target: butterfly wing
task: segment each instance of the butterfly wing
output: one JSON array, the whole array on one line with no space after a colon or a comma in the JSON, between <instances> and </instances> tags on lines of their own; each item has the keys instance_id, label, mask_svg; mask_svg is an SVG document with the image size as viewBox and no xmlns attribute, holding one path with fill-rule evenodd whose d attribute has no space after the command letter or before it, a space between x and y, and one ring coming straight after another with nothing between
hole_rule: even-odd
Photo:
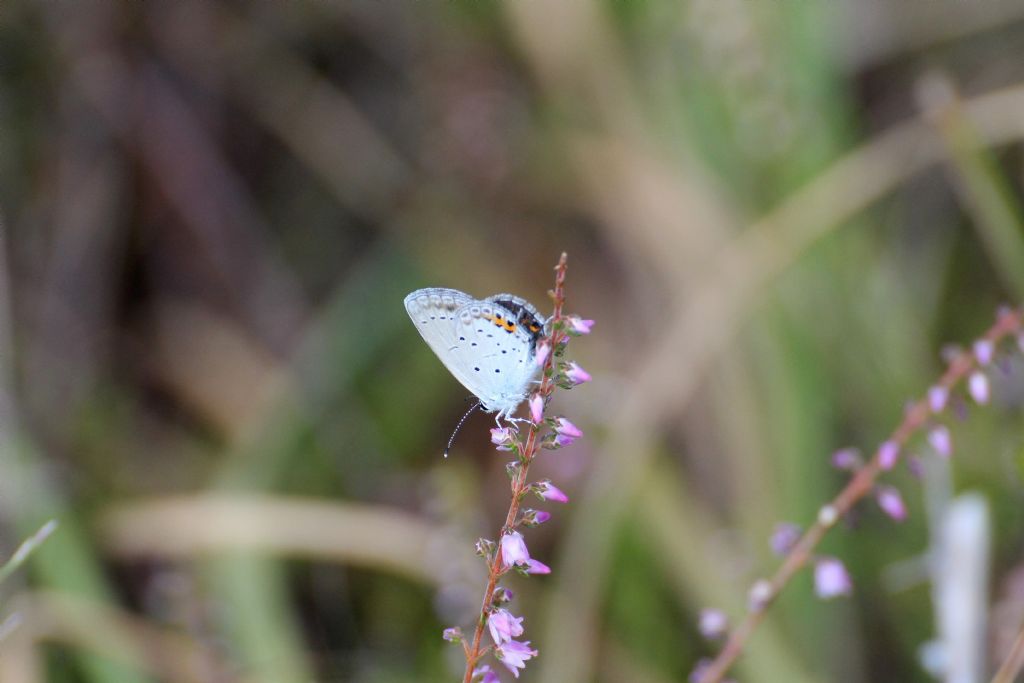
<instances>
[{"instance_id":1,"label":"butterfly wing","mask_svg":"<svg viewBox=\"0 0 1024 683\"><path fill-rule=\"evenodd\" d=\"M421 335L452 375L483 402L488 411L510 412L521 402L536 371L533 361L535 338L528 329L519 324L517 316L496 302L478 301L458 290L431 288L415 291L405 299L406 309Z\"/></svg>"},{"instance_id":2,"label":"butterfly wing","mask_svg":"<svg viewBox=\"0 0 1024 683\"><path fill-rule=\"evenodd\" d=\"M466 373L467 365L462 348L465 342L458 339L455 312L476 300L460 290L441 288L425 288L410 293L404 301L407 312L422 337L453 376L469 390L479 397L472 375Z\"/></svg>"}]
</instances>

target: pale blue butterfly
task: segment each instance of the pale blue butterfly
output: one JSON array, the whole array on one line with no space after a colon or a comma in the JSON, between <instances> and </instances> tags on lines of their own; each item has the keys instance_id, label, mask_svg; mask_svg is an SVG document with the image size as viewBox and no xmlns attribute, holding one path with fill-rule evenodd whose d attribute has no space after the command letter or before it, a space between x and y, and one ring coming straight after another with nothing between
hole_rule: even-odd
<instances>
[{"instance_id":1,"label":"pale blue butterfly","mask_svg":"<svg viewBox=\"0 0 1024 683\"><path fill-rule=\"evenodd\" d=\"M410 293L405 299L406 310L423 338L445 366L458 381L478 398L483 411L497 413L496 419L509 418L526 396L539 371L534 359L537 342L544 333L545 318L526 300L508 293L498 294L479 301L459 290L442 288L425 288Z\"/></svg>"}]
</instances>

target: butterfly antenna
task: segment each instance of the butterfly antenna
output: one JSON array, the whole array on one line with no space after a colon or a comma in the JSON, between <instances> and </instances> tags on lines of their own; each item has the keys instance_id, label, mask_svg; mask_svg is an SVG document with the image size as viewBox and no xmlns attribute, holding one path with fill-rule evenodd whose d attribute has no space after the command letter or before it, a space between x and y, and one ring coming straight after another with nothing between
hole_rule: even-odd
<instances>
[{"instance_id":1,"label":"butterfly antenna","mask_svg":"<svg viewBox=\"0 0 1024 683\"><path fill-rule=\"evenodd\" d=\"M482 402L478 401L466 412L458 422L450 438L444 451L444 458L447 458L456 436L464 423L472 413L483 405Z\"/></svg>"}]
</instances>

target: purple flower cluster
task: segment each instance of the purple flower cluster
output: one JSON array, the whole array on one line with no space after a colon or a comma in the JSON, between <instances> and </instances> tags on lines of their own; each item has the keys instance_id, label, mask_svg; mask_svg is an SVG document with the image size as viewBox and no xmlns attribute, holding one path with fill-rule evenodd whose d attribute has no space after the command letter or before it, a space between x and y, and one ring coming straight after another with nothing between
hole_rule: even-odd
<instances>
[{"instance_id":1,"label":"purple flower cluster","mask_svg":"<svg viewBox=\"0 0 1024 683\"><path fill-rule=\"evenodd\" d=\"M496 582L512 569L522 575L549 574L552 568L531 556L521 529L534 527L548 521L552 515L549 511L519 508L520 500L530 491L542 501L566 503L569 497L548 479L528 483L526 478L528 467L541 448L554 450L568 446L583 436L582 430L564 416L544 417L554 387L570 388L591 381L591 375L576 363L555 360L563 355L570 337L588 334L595 321L569 315L553 323L551 337L541 340L537 345L535 359L538 366L544 368L544 377L538 389L527 401L529 419L513 421L511 425L491 429L491 442L499 452L514 452L517 458L505 467L512 480L512 507L508 516L515 522L503 528L498 543L481 538L476 549L487 562L495 590L485 598L485 607L471 645L466 645L467 660L472 669L470 679L478 683L497 683L501 680L489 665L479 663L480 656L489 651L516 679L529 660L538 655L538 650L531 647L530 641L521 639L524 633L523 617L515 615L504 606L512 599L512 592ZM469 641L457 627L445 630L444 638L456 643ZM480 648L480 631L485 624L493 645ZM528 422L529 428L523 436L517 426Z\"/></svg>"}]
</instances>

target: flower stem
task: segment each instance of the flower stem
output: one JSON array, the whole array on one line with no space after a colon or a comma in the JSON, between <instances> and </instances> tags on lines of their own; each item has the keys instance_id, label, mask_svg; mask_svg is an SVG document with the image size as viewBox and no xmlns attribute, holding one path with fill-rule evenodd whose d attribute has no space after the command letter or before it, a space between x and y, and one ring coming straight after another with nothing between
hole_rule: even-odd
<instances>
[{"instance_id":1,"label":"flower stem","mask_svg":"<svg viewBox=\"0 0 1024 683\"><path fill-rule=\"evenodd\" d=\"M769 598L759 608L751 610L732 632L726 644L712 663L703 673L699 683L719 683L741 654L746 643L762 620L768 606L779 594L795 574L812 559L814 550L829 529L864 496L871 492L878 477L884 470L879 461L877 450L870 462L856 474L841 492L823 508L818 520L809 528L789 552L769 582L770 590ZM930 410L927 398L921 398L907 410L902 421L889 439L902 447L928 422ZM982 337L994 346L1007 336L1019 332L1024 324L1024 310L1018 309L1001 313L996 322ZM969 375L978 363L973 353L964 350L953 359L937 385L949 390Z\"/></svg>"},{"instance_id":2,"label":"flower stem","mask_svg":"<svg viewBox=\"0 0 1024 683\"><path fill-rule=\"evenodd\" d=\"M506 519L499 533L497 548L488 564L488 579L471 644L466 652L466 666L463 683L470 683L477 663L487 649L480 647L489 610L498 581L506 571L503 567L500 538L507 532L511 531L518 515L521 501L526 492L528 469L538 450L538 432L541 425L531 423L526 442L521 453L521 465L511 482L511 500ZM567 267L567 254L563 252L555 269L556 275L555 287L552 293L554 308L551 320L552 332L549 340L551 350L543 366L542 378L538 393L547 399L555 389L553 366L556 356L555 351L565 334L560 325L563 315L564 293L564 283Z\"/></svg>"},{"instance_id":3,"label":"flower stem","mask_svg":"<svg viewBox=\"0 0 1024 683\"><path fill-rule=\"evenodd\" d=\"M993 678L991 683L1013 683L1017 676L1024 668L1024 629L1018 635L1009 654L1004 662Z\"/></svg>"}]
</instances>

